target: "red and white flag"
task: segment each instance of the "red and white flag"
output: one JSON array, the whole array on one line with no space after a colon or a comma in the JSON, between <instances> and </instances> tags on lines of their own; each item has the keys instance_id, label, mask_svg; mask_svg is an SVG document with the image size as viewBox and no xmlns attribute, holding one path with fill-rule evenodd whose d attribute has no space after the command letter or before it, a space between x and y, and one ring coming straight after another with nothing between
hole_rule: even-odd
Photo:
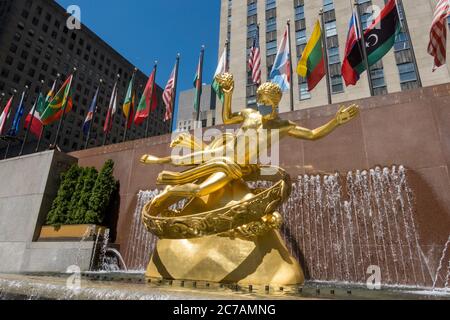
<instances>
[{"instance_id":1,"label":"red and white flag","mask_svg":"<svg viewBox=\"0 0 450 320\"><path fill-rule=\"evenodd\" d=\"M13 97L11 97L5 107L1 115L0 116L0 135L3 135L5 127L6 127L7 120L9 119Z\"/></svg>"},{"instance_id":2,"label":"red and white flag","mask_svg":"<svg viewBox=\"0 0 450 320\"><path fill-rule=\"evenodd\" d=\"M174 92L176 79L177 67L175 66L171 74L163 94L163 100L166 107L165 118L164 116L164 121L168 121L172 119L173 115L173 114Z\"/></svg>"},{"instance_id":3,"label":"red and white flag","mask_svg":"<svg viewBox=\"0 0 450 320\"><path fill-rule=\"evenodd\" d=\"M117 111L117 93L118 95L117 88L117 82L116 82L113 88L113 89L109 106L106 119L104 126L104 132L105 134L109 134L111 132L113 124L113 118Z\"/></svg>"},{"instance_id":4,"label":"red and white flag","mask_svg":"<svg viewBox=\"0 0 450 320\"><path fill-rule=\"evenodd\" d=\"M437 5L435 11L430 33L430 40L428 48L428 53L434 57L434 62L433 71L446 63L446 56L447 34L447 19L449 15L450 4L450 0L440 0Z\"/></svg>"},{"instance_id":5,"label":"red and white flag","mask_svg":"<svg viewBox=\"0 0 450 320\"><path fill-rule=\"evenodd\" d=\"M254 84L260 85L261 83L261 54L259 40L259 28L258 26L255 36L254 34L253 44L250 52L249 63L249 67L252 73L252 80Z\"/></svg>"}]
</instances>

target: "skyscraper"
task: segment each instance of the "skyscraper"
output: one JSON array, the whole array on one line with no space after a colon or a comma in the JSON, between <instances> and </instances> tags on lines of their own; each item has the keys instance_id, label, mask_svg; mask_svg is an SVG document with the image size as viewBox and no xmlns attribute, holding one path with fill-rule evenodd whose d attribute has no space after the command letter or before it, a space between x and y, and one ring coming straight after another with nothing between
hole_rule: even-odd
<instances>
[{"instance_id":1,"label":"skyscraper","mask_svg":"<svg viewBox=\"0 0 450 320\"><path fill-rule=\"evenodd\" d=\"M341 74L341 66L344 56L349 23L352 13L352 0L317 0L313 1L297 0L222 0L221 11L220 48L224 46L227 38L230 42L229 51L230 71L235 77L236 85L233 105L236 110L256 106L256 87L253 83L248 64L249 55L259 24L262 65L262 82L267 80L288 19L291 21L292 57L294 69L313 30L314 25L319 17L319 11L323 7L333 103L337 103L371 96L366 72L364 73L356 86L345 87ZM413 44L408 41L405 33L401 32L397 38L394 48L380 61L372 67L370 72L375 95L379 95L408 90L419 87L419 73L423 86L427 86L450 82L450 70L445 66L432 73L433 58L427 54L429 30L437 0L403 0L404 9L400 11L403 20L406 16ZM328 104L325 78L312 92L308 92L306 79L296 76L294 71L293 80L295 110ZM381 0L358 0L360 5L361 19L364 29L368 26L383 7L387 1ZM289 112L289 94L286 92L280 106L280 112ZM417 59L418 71L414 66L412 45ZM218 112L222 109L219 103Z\"/></svg>"},{"instance_id":2,"label":"skyscraper","mask_svg":"<svg viewBox=\"0 0 450 320\"><path fill-rule=\"evenodd\" d=\"M25 114L29 112L39 91L41 79L45 82L43 89L45 96L59 73L60 77L57 86L58 88L75 67L77 71L73 86L73 110L66 118L59 145L65 151L80 150L84 145L85 138L82 132L83 123L100 80L104 80L98 95L98 112L94 120L90 146L97 146L103 144L103 127L113 86L119 73L118 94L118 101L121 106L124 99L128 83L135 67L115 50L84 25L79 29L69 30L65 24L69 16L65 9L52 0L7 0L0 3L0 93L4 92L8 96L15 88L20 93L27 84L29 89L25 99L26 110ZM162 103L162 89L157 85L159 104L156 112L151 115L149 136L164 134L170 132L170 122L163 122L165 109ZM119 109L108 142L113 143L122 141L125 119ZM57 123L45 130L42 146L44 148L54 141ZM144 89L147 77L144 73L138 70L136 74L136 89L139 97ZM145 137L145 124L138 127L133 126L128 136L130 140ZM4 142L0 147L4 149ZM15 101L14 106L19 102Z\"/></svg>"}]
</instances>

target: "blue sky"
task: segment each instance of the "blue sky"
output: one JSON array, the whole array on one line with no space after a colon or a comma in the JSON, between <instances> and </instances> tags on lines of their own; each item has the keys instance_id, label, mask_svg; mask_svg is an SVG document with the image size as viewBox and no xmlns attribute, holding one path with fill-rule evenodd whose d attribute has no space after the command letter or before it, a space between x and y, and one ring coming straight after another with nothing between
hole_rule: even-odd
<instances>
[{"instance_id":1,"label":"blue sky","mask_svg":"<svg viewBox=\"0 0 450 320\"><path fill-rule=\"evenodd\" d=\"M154 61L158 60L158 68L157 81L160 86L164 87L175 63L176 54L181 52L181 60L178 91L192 88L200 51L201 45L206 46L203 82L211 83L217 64L218 52L220 13L220 0L126 0L57 0L58 3L64 7L75 4L81 7L81 21L136 66L148 74L152 71Z\"/></svg>"}]
</instances>

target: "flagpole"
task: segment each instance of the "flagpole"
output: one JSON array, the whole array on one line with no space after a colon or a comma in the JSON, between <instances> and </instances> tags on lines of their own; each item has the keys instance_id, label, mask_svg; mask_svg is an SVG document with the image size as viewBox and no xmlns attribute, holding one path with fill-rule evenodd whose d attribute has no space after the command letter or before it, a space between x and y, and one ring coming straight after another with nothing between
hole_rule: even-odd
<instances>
[{"instance_id":1,"label":"flagpole","mask_svg":"<svg viewBox=\"0 0 450 320\"><path fill-rule=\"evenodd\" d=\"M226 53L225 70L228 74L229 71L229 57L230 59L229 55L230 45L229 39L226 39L225 46Z\"/></svg>"},{"instance_id":2,"label":"flagpole","mask_svg":"<svg viewBox=\"0 0 450 320\"><path fill-rule=\"evenodd\" d=\"M95 117L97 112L98 107L97 106L97 99L96 104L96 105L93 112L92 118L89 125L89 128L85 145L84 150L88 149L93 126ZM97 89L97 92L100 93L100 89L103 82L103 81L101 78L99 81L99 85ZM89 110L88 111L89 113Z\"/></svg>"},{"instance_id":3,"label":"flagpole","mask_svg":"<svg viewBox=\"0 0 450 320\"><path fill-rule=\"evenodd\" d=\"M172 117L171 128L171 132L175 132L177 128L176 119L177 119L176 114L176 99L178 80L178 76L180 60L180 58L181 56L179 52L177 55L176 62L176 67L175 76L173 93L172 110Z\"/></svg>"},{"instance_id":4,"label":"flagpole","mask_svg":"<svg viewBox=\"0 0 450 320\"><path fill-rule=\"evenodd\" d=\"M35 153L38 153L39 151L42 140L43 135L45 131L46 127L44 124L43 126L39 137L37 146L35 150ZM61 75L59 72L55 81L55 90L56 90L58 79L59 79Z\"/></svg>"},{"instance_id":5,"label":"flagpole","mask_svg":"<svg viewBox=\"0 0 450 320\"><path fill-rule=\"evenodd\" d=\"M197 81L200 87L199 89L197 86L197 105L198 103L197 110L196 119L197 123L200 122L201 102L202 89L203 81L202 76L203 70L204 54L205 50L205 46L202 46L201 50L200 59L200 67L198 71L199 72L198 77L199 77Z\"/></svg>"},{"instance_id":6,"label":"flagpole","mask_svg":"<svg viewBox=\"0 0 450 320\"><path fill-rule=\"evenodd\" d=\"M120 74L117 74L115 85L113 86L113 90L110 102L110 105L108 109L107 117L110 110L109 109L109 108L113 108L114 100L115 98L117 101L118 90L117 86L120 78ZM103 140L103 144L101 145L105 146L107 142L109 136L110 130L108 130L105 134ZM110 119L109 120L111 124L110 126L112 127L114 123L115 113L117 113L117 111L113 114L111 109ZM113 96L116 95L116 97Z\"/></svg>"},{"instance_id":7,"label":"flagpole","mask_svg":"<svg viewBox=\"0 0 450 320\"><path fill-rule=\"evenodd\" d=\"M354 4L356 8L357 20L358 27L361 34L361 43L362 47L361 49L367 73L368 80L370 93L371 96L374 96L374 90L371 75L368 59L366 47L366 43L360 15L360 8L359 1L355 0Z\"/></svg>"},{"instance_id":8,"label":"flagpole","mask_svg":"<svg viewBox=\"0 0 450 320\"><path fill-rule=\"evenodd\" d=\"M417 77L417 80L419 87L422 87L422 82L414 49L408 23L407 20L402 0L396 0L397 8L399 17L400 23L405 32L407 36L407 39L410 45L410 48L412 55L413 62L415 69ZM398 9L401 8L401 11L403 15L403 20L402 22L402 17L400 16L400 12Z\"/></svg>"},{"instance_id":9,"label":"flagpole","mask_svg":"<svg viewBox=\"0 0 450 320\"><path fill-rule=\"evenodd\" d=\"M125 125L125 129L124 133L123 142L126 142L126 138L127 138L129 122L130 122L132 113L133 105L133 91L132 93L131 91L131 98L129 111L127 117L126 123ZM134 88L134 78L137 71L137 68L135 68L133 72L132 79L132 87L133 85L132 91L135 89Z\"/></svg>"},{"instance_id":10,"label":"flagpole","mask_svg":"<svg viewBox=\"0 0 450 320\"><path fill-rule=\"evenodd\" d=\"M54 143L51 147L50 145L50 150L57 149L58 147L59 140L60 136L60 133L63 128L65 121L66 109L69 98L69 96L67 96L66 99L64 106L62 106L62 113L58 126L56 136L54 142ZM77 68L74 68L73 70L72 77L71 81L70 86L72 86L73 81ZM70 96L70 92L69 90L69 94ZM71 90L71 88L68 89Z\"/></svg>"},{"instance_id":11,"label":"flagpole","mask_svg":"<svg viewBox=\"0 0 450 320\"><path fill-rule=\"evenodd\" d=\"M31 116L30 122L26 131L24 139L22 144L21 149L19 153L19 156L22 156L23 154L24 149L28 139L30 130L32 126L34 120L34 116L36 112L37 104L43 88L44 82L44 80L41 80L41 83L38 95L35 101L35 102Z\"/></svg>"},{"instance_id":12,"label":"flagpole","mask_svg":"<svg viewBox=\"0 0 450 320\"><path fill-rule=\"evenodd\" d=\"M290 18L287 22L288 32L288 38L289 46L288 44L289 50L289 61L290 83L290 107L291 111L294 111L294 96L293 77L292 57L291 38L291 31Z\"/></svg>"},{"instance_id":13,"label":"flagpole","mask_svg":"<svg viewBox=\"0 0 450 320\"><path fill-rule=\"evenodd\" d=\"M4 160L8 159L7 158L7 156L9 152L10 147L10 143L11 143L9 139L8 138L7 146L4 157ZM13 103L15 95L17 94L17 90L15 88L13 91L12 101L11 99L11 104ZM6 113L6 117L5 124L6 126L6 121L8 120L9 116L11 113L11 108L8 113L7 115Z\"/></svg>"},{"instance_id":14,"label":"flagpole","mask_svg":"<svg viewBox=\"0 0 450 320\"><path fill-rule=\"evenodd\" d=\"M330 106L332 103L331 85L330 80L330 72L328 56L328 48L326 38L326 33L325 24L323 16L323 8L321 8L319 14L320 15L322 32L321 31L322 37L322 41L324 52L324 60L326 71L326 83L327 87L328 103Z\"/></svg>"},{"instance_id":15,"label":"flagpole","mask_svg":"<svg viewBox=\"0 0 450 320\"><path fill-rule=\"evenodd\" d=\"M150 115L153 104L153 97L155 93L155 87L156 77L158 65L158 61L155 61L154 66L153 72L154 76L153 81L151 92L150 100L150 104L146 121L145 138L148 138L148 133L150 122Z\"/></svg>"}]
</instances>

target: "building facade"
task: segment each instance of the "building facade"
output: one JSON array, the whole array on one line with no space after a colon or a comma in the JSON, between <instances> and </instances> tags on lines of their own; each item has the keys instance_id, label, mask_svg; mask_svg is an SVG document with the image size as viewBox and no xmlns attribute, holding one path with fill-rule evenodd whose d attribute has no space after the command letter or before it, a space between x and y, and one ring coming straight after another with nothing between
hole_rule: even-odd
<instances>
[{"instance_id":1,"label":"building facade","mask_svg":"<svg viewBox=\"0 0 450 320\"><path fill-rule=\"evenodd\" d=\"M296 76L295 69L319 15L320 9L323 8L327 41L333 104L371 96L366 72L355 86L346 87L341 76L341 66L344 56L347 37L352 10L351 1L347 0L222 0L221 8L220 49L225 46L226 39L230 40L229 56L230 72L234 74L236 85L233 105L236 110L254 106L256 102L256 87L252 82L248 66L249 53L258 24L260 32L260 45L262 60L262 81L266 82L271 69L288 20L291 22L291 44L293 55L293 70L294 104L296 110L328 104L325 78L311 93L307 89L306 79ZM450 70L447 65L432 73L433 59L427 52L431 22L437 0L403 0L402 19L407 19L411 36L412 44L408 41L404 32L400 33L392 50L378 63L370 68L375 95L404 91L419 87L418 73L423 86L428 86L450 82ZM367 27L387 1L383 0L359 0L363 29ZM290 109L289 94L285 93L280 106L280 112L286 112ZM415 69L412 57L414 51L419 69Z\"/></svg>"},{"instance_id":2,"label":"building facade","mask_svg":"<svg viewBox=\"0 0 450 320\"><path fill-rule=\"evenodd\" d=\"M193 107L196 93L196 89L193 89L180 92L177 113L177 131L188 131L197 128L214 126L216 123L216 94L210 85L203 85L201 102L200 121L196 122L197 115Z\"/></svg>"},{"instance_id":3,"label":"building facade","mask_svg":"<svg viewBox=\"0 0 450 320\"><path fill-rule=\"evenodd\" d=\"M43 93L47 94L55 79L60 75L57 87L61 86L66 77L72 72L73 68L77 68L73 86L73 111L67 115L59 143L59 147L64 151L72 151L82 149L85 143L82 127L90 105L101 79L103 80L98 97L98 111L94 120L90 146L100 146L104 141L103 127L113 86L119 75L118 89L118 109L108 143L122 142L126 120L123 114L121 108L131 76L135 67L82 23L81 29L69 30L66 24L69 16L65 9L52 0L8 0L0 2L0 94L4 92L7 98L16 89L18 93L14 101L14 108L19 102L19 97L25 86L30 87L25 98L26 113L29 112L40 90L40 80L44 81ZM170 132L170 123L163 121L165 110L162 101L162 89L157 85L157 93L160 102L156 112L151 115L149 136L160 135ZM46 128L43 136L42 149L55 141L57 123ZM136 74L136 86L137 96L140 97L148 78L144 73L138 70ZM138 127L133 126L128 135L128 140L145 137L145 123ZM14 114L13 112L8 123L8 129ZM18 137L24 136L22 130Z\"/></svg>"}]
</instances>

